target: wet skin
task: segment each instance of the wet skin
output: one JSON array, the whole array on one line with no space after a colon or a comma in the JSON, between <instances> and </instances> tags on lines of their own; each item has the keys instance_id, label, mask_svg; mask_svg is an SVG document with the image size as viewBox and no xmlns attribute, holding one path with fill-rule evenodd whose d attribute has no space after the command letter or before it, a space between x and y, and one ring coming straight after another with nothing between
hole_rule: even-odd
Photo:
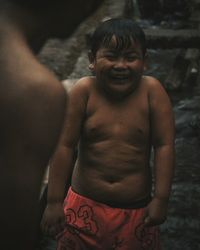
<instances>
[{"instance_id":1,"label":"wet skin","mask_svg":"<svg viewBox=\"0 0 200 250\"><path fill-rule=\"evenodd\" d=\"M149 115L147 94L147 90L144 83L136 90L137 94L135 93L130 94L126 99L117 104L109 101L103 96L98 94L96 83L94 79L90 79L91 89L86 108L86 115L82 129L82 133L79 145L79 156L72 179L72 188L79 193L104 203L111 204L115 204L119 206L128 205L149 195L151 188L151 178L149 166L149 157L150 143L149 138L150 128L147 120Z\"/></svg>"},{"instance_id":2,"label":"wet skin","mask_svg":"<svg viewBox=\"0 0 200 250\"><path fill-rule=\"evenodd\" d=\"M117 98L122 99L133 92L137 87L140 81L145 65L145 58L138 43L137 42L133 43L131 47L121 50L116 49L116 40L113 36L110 46L106 48L100 48L97 53L92 63L95 74L97 79L97 83L100 89L101 89L110 96L107 97L116 99Z\"/></svg>"},{"instance_id":3,"label":"wet skin","mask_svg":"<svg viewBox=\"0 0 200 250\"><path fill-rule=\"evenodd\" d=\"M48 205L43 218L43 228L46 233L56 234L63 228L64 216L63 209L64 189L66 181L71 184L74 191L99 202L118 207L131 206L136 202L149 196L151 192L152 180L151 171L149 166L150 150L154 147L154 167L156 182L154 196L145 211L145 225L158 225L166 219L167 206L173 173L174 159L174 121L170 101L161 84L153 77L142 76L145 65L145 60L139 45L134 42L130 48L119 51L115 51L115 39L112 45L108 48L100 48L95 56L90 58L90 67L94 72L96 76L82 78L76 83L69 93L69 98L66 121L59 145L52 161L49 178L49 184ZM78 157L74 167L73 155L78 145Z\"/></svg>"},{"instance_id":4,"label":"wet skin","mask_svg":"<svg viewBox=\"0 0 200 250\"><path fill-rule=\"evenodd\" d=\"M120 205L128 205L149 195L151 188L151 177L149 167L149 152L150 148L149 133L149 125L147 122L149 115L147 92L144 79L140 83L144 65L143 56L140 47L135 43L129 48L119 51L115 50L115 40L109 48L102 48L98 50L93 65L96 76L96 79L90 79L88 85L89 90L89 95L85 109L86 117L83 123L79 147L79 155L72 180L72 187L79 193L104 203ZM123 195L126 191L126 196ZM90 185L83 185L87 183Z\"/></svg>"}]
</instances>

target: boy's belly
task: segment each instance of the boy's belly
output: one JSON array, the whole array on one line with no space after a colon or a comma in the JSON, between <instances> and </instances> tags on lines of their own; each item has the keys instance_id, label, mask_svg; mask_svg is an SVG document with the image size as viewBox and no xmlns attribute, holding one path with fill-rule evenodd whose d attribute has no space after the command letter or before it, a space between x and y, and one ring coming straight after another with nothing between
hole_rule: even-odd
<instances>
[{"instance_id":1,"label":"boy's belly","mask_svg":"<svg viewBox=\"0 0 200 250\"><path fill-rule=\"evenodd\" d=\"M122 207L131 205L131 204L149 196L151 192L151 173L148 162L149 156L149 150L131 145L128 145L124 143L108 142L102 143L88 147L81 148L78 160L73 174L72 183L73 188L76 192L99 202L105 203L109 205Z\"/></svg>"},{"instance_id":2,"label":"boy's belly","mask_svg":"<svg viewBox=\"0 0 200 250\"><path fill-rule=\"evenodd\" d=\"M150 180L141 176L128 177L118 182L113 182L111 183L101 179L96 176L96 178L89 173L88 177L78 176L72 182L72 187L74 191L84 196L102 203L115 207L134 207L134 204L141 200L148 198L151 194L151 187Z\"/></svg>"}]
</instances>

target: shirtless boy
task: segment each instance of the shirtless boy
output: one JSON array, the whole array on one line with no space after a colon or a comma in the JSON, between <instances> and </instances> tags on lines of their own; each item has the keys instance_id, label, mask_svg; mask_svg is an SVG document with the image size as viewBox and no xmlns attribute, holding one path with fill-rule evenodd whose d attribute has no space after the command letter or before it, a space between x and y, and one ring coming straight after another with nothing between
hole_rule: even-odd
<instances>
[{"instance_id":1,"label":"shirtless boy","mask_svg":"<svg viewBox=\"0 0 200 250\"><path fill-rule=\"evenodd\" d=\"M53 159L50 170L48 200L42 223L43 230L47 233L57 235L58 243L58 249L121 249L125 250L154 249L160 249L159 240L158 225L166 221L167 209L174 169L174 122L172 108L168 96L159 81L152 77L143 76L145 65L146 56L145 37L143 32L132 20L122 19L112 19L102 23L91 36L90 66L96 77L85 77L79 80L69 93L69 104L67 112L67 120L61 140ZM152 175L150 165L150 155L152 146L154 150L154 163L155 185L152 193ZM65 199L64 195L64 187L67 182L72 184ZM74 167L72 158L78 144L78 157Z\"/></svg>"}]
</instances>

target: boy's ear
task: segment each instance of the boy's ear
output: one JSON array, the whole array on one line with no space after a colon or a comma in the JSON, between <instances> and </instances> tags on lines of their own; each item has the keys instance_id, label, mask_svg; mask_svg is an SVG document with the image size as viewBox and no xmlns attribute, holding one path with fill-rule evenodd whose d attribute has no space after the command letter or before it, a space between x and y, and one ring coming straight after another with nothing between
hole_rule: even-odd
<instances>
[{"instance_id":1,"label":"boy's ear","mask_svg":"<svg viewBox=\"0 0 200 250\"><path fill-rule=\"evenodd\" d=\"M93 63L94 61L94 56L91 50L89 50L88 53L88 58L90 63Z\"/></svg>"},{"instance_id":2,"label":"boy's ear","mask_svg":"<svg viewBox=\"0 0 200 250\"><path fill-rule=\"evenodd\" d=\"M89 65L89 69L92 71L94 68L94 61L95 59L93 53L90 51L88 51L88 57L90 64Z\"/></svg>"},{"instance_id":3,"label":"boy's ear","mask_svg":"<svg viewBox=\"0 0 200 250\"><path fill-rule=\"evenodd\" d=\"M143 61L144 59L144 70L147 70L148 68L148 55L149 54L145 53L144 57Z\"/></svg>"}]
</instances>

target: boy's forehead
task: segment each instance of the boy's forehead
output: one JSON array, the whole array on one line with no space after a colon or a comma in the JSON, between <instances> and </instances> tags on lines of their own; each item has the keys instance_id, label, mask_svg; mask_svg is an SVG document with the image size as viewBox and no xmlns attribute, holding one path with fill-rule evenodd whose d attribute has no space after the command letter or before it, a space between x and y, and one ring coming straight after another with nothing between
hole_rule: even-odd
<instances>
[{"instance_id":1,"label":"boy's forehead","mask_svg":"<svg viewBox=\"0 0 200 250\"><path fill-rule=\"evenodd\" d=\"M121 38L116 36L117 35L113 35L109 41L108 43L102 44L101 48L107 49L118 50L133 50L140 49L140 45L139 45L138 41L129 36L130 37L125 38L124 41L130 41L126 43L127 42L122 42L122 40Z\"/></svg>"}]
</instances>

